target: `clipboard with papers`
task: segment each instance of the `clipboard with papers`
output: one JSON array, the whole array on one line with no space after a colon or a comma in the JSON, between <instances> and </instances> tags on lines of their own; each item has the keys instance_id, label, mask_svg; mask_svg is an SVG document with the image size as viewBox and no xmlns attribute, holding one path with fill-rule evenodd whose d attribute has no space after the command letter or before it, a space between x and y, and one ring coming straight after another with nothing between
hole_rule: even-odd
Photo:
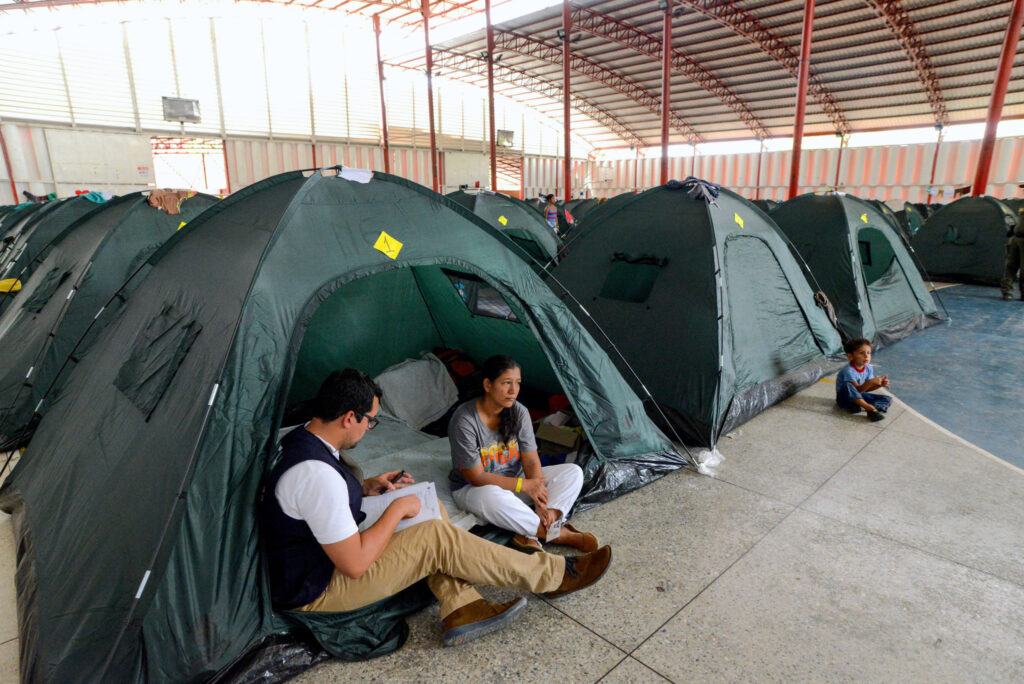
<instances>
[{"instance_id":1,"label":"clipboard with papers","mask_svg":"<svg viewBox=\"0 0 1024 684\"><path fill-rule=\"evenodd\" d=\"M440 507L437 496L434 482L421 482L377 496L367 496L362 499L361 511L367 515L359 526L359 531L363 532L377 522L389 505L399 497L414 495L419 497L421 504L420 512L414 517L402 519L396 527L396 532L424 521L441 519Z\"/></svg>"}]
</instances>

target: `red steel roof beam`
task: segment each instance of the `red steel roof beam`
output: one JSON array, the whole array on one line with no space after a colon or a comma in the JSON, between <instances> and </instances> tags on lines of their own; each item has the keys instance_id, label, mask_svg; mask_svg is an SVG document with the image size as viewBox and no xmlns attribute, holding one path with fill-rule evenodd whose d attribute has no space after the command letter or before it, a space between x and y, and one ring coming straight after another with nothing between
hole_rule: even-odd
<instances>
[{"instance_id":1,"label":"red steel roof beam","mask_svg":"<svg viewBox=\"0 0 1024 684\"><path fill-rule=\"evenodd\" d=\"M564 34L562 40L563 101L564 153L563 171L565 194L565 201L570 201L572 197L571 176L572 167L571 154L570 107L570 83L571 77L570 73L571 55L570 44L571 20L568 0L563 0L562 19L562 27Z\"/></svg>"},{"instance_id":2,"label":"red steel roof beam","mask_svg":"<svg viewBox=\"0 0 1024 684\"><path fill-rule=\"evenodd\" d=\"M664 7L662 45L662 83L661 134L660 181L662 185L668 184L669 168L668 150L669 140L669 121L671 97L671 68L672 46L672 0L662 0Z\"/></svg>"},{"instance_id":3,"label":"red steel roof beam","mask_svg":"<svg viewBox=\"0 0 1024 684\"><path fill-rule=\"evenodd\" d=\"M646 108L655 115L660 115L660 99L640 84L589 59L573 53L570 63L571 70L602 84L624 95L635 103ZM561 64L560 48L538 39L511 32L497 30L496 41L500 49L554 64ZM690 143L701 142L702 138L691 125L672 112L670 116L672 127Z\"/></svg>"},{"instance_id":4,"label":"red steel roof beam","mask_svg":"<svg viewBox=\"0 0 1024 684\"><path fill-rule=\"evenodd\" d=\"M532 73L503 65L492 64L499 82L529 91L540 98L561 102L563 92L560 84L541 79ZM647 146L647 142L640 137L620 119L603 108L578 95L571 95L572 106L579 112L608 128L628 144L637 147ZM434 48L433 52L436 66L486 78L485 70L482 64L483 59L475 54L460 53L440 48ZM394 66L415 70L414 67L403 64ZM521 101L528 99L520 96Z\"/></svg>"},{"instance_id":5,"label":"red steel roof beam","mask_svg":"<svg viewBox=\"0 0 1024 684\"><path fill-rule=\"evenodd\" d=\"M948 122L948 116L939 80L923 43L911 19L902 4L901 0L866 0L873 10L882 18L900 43L910 62L916 71L924 87L937 124L945 126Z\"/></svg>"},{"instance_id":6,"label":"red steel roof beam","mask_svg":"<svg viewBox=\"0 0 1024 684\"><path fill-rule=\"evenodd\" d=\"M1006 33L1004 39L1000 58L989 106L984 137L979 155L972 194L977 197L986 193L994 146L996 130L1000 119L1007 89L1024 21L1024 0L1014 0Z\"/></svg>"},{"instance_id":7,"label":"red steel roof beam","mask_svg":"<svg viewBox=\"0 0 1024 684\"><path fill-rule=\"evenodd\" d=\"M432 78L433 70L431 48L429 36L429 0L421 0L425 46L425 59L427 79L428 120L430 139L430 149L432 180L432 187L435 192L440 192L437 147L434 116Z\"/></svg>"},{"instance_id":8,"label":"red steel roof beam","mask_svg":"<svg viewBox=\"0 0 1024 684\"><path fill-rule=\"evenodd\" d=\"M577 6L574 9L573 20L575 27L642 53L660 61L662 59L661 42L657 37L627 22L589 8ZM724 83L699 63L678 49L673 49L671 56L671 66L679 73L690 79L717 98L731 109L758 138L772 137L762 123L741 98Z\"/></svg>"},{"instance_id":9,"label":"red steel roof beam","mask_svg":"<svg viewBox=\"0 0 1024 684\"><path fill-rule=\"evenodd\" d=\"M801 46L801 52L794 127L790 181L787 199L792 199L798 195L800 162L809 76L809 69L814 13L814 0L805 0Z\"/></svg>"},{"instance_id":10,"label":"red steel roof beam","mask_svg":"<svg viewBox=\"0 0 1024 684\"><path fill-rule=\"evenodd\" d=\"M677 0L682 4L719 23L751 41L775 60L796 78L799 74L800 57L792 48L751 13L735 4L732 0ZM809 74L808 90L828 116L837 132L848 135L852 130L831 92L816 74Z\"/></svg>"},{"instance_id":11,"label":"red steel roof beam","mask_svg":"<svg viewBox=\"0 0 1024 684\"><path fill-rule=\"evenodd\" d=\"M384 87L383 63L381 54L380 37L381 32L379 15L373 15L373 28L375 36L379 87L382 140L384 159L384 169L386 173L390 173L390 152L386 108L386 103Z\"/></svg>"}]
</instances>

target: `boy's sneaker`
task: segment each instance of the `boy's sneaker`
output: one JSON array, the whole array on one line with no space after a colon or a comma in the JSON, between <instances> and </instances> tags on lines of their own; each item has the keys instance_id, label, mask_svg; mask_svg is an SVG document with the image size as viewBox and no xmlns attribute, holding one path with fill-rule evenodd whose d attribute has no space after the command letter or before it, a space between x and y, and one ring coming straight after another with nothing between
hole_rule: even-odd
<instances>
[{"instance_id":1,"label":"boy's sneaker","mask_svg":"<svg viewBox=\"0 0 1024 684\"><path fill-rule=\"evenodd\" d=\"M879 410L875 410L867 413L868 419L872 422L878 422L884 419L885 417L884 413Z\"/></svg>"}]
</instances>

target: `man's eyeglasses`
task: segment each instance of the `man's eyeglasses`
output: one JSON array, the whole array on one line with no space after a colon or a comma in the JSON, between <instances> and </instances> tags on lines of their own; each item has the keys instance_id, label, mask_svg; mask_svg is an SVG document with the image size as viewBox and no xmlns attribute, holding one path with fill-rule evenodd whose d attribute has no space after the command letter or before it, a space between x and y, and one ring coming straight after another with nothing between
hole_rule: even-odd
<instances>
[{"instance_id":1,"label":"man's eyeglasses","mask_svg":"<svg viewBox=\"0 0 1024 684\"><path fill-rule=\"evenodd\" d=\"M353 412L356 417L360 422L364 418L368 419L368 424L367 429L370 430L374 429L379 423L379 419L377 417L371 416L365 413Z\"/></svg>"}]
</instances>

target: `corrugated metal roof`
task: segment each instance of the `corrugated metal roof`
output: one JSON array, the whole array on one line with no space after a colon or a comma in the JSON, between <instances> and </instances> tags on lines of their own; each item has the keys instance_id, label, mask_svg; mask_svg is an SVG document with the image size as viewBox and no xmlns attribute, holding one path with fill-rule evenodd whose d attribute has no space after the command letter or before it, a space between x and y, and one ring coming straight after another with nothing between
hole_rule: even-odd
<instances>
[{"instance_id":1,"label":"corrugated metal roof","mask_svg":"<svg viewBox=\"0 0 1024 684\"><path fill-rule=\"evenodd\" d=\"M811 60L812 88L809 94L805 135L984 120L1012 0L819 0L816 4ZM672 110L676 117L671 142L791 135L804 1L798 0L674 0ZM572 64L573 128L598 147L660 143L661 66L659 59L663 14L654 0L598 0L572 3ZM497 92L527 103L555 119L561 119L561 102L550 97L561 92L560 5L496 25L498 69ZM262 2L335 9L340 12L380 15L383 21L413 27L421 22L421 0L256 0ZM444 75L481 85L486 81L478 65L486 63L483 30L434 45ZM431 27L484 11L484 0L431 0ZM1022 41L1004 105L1003 118L1024 116L1024 45ZM0 6L43 7L82 3L75 0L0 0ZM422 70L425 61L421 52L391 62ZM492 4L515 6L511 0L497 0ZM472 70L461 56L477 60ZM523 85L536 78L537 89Z\"/></svg>"}]
</instances>

